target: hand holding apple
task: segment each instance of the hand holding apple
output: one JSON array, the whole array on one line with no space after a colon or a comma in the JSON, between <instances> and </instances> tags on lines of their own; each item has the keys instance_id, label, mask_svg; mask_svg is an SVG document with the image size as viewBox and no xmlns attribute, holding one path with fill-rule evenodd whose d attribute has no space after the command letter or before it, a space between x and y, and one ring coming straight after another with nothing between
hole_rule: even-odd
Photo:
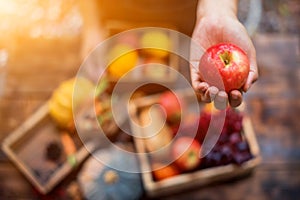
<instances>
[{"instance_id":1,"label":"hand holding apple","mask_svg":"<svg viewBox=\"0 0 300 200\"><path fill-rule=\"evenodd\" d=\"M233 1L203 0L198 7L197 19L193 33L190 51L190 64L191 80L193 87L199 94L202 100L206 102L214 101L216 108L221 108L216 104L223 104L228 102L233 107L239 106L242 101L242 91L246 92L258 78L258 72L256 60L256 52L253 44L244 26L239 21L237 17L237 4ZM234 44L244 50L249 60L250 68L248 76L242 90L232 90L228 95L225 91L221 91L216 87L212 86L200 78L199 68L199 64L201 57L206 49L216 44L220 44L221 43L229 43ZM216 3L219 5L216 8ZM226 106L222 107L226 109Z\"/></svg>"},{"instance_id":2,"label":"hand holding apple","mask_svg":"<svg viewBox=\"0 0 300 200\"><path fill-rule=\"evenodd\" d=\"M249 63L248 58L245 52L237 46L232 44L226 43L222 43L210 47L206 51L202 57L199 64L199 71L201 79L208 83L208 84L212 86L216 86L220 90L225 90L228 94L233 90L240 90L246 82L249 73L250 67Z\"/></svg>"}]
</instances>

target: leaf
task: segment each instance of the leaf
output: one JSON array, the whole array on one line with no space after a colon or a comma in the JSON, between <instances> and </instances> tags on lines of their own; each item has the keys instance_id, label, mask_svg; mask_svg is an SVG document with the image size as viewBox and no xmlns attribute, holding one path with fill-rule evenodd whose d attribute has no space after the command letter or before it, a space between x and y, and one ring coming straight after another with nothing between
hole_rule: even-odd
<instances>
[{"instance_id":1,"label":"leaf","mask_svg":"<svg viewBox=\"0 0 300 200\"><path fill-rule=\"evenodd\" d=\"M106 78L102 78L96 88L95 95L96 97L102 94L108 87L109 86L108 81Z\"/></svg>"},{"instance_id":2,"label":"leaf","mask_svg":"<svg viewBox=\"0 0 300 200\"><path fill-rule=\"evenodd\" d=\"M112 113L113 112L105 112L107 113L102 113L104 114L100 115L97 117L100 124L102 124L107 121L111 120L113 116Z\"/></svg>"}]
</instances>

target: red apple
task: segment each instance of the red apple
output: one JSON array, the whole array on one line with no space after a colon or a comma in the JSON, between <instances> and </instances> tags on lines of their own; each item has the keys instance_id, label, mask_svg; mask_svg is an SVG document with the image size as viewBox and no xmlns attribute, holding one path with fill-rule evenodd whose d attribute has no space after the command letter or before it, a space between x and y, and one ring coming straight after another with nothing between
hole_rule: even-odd
<instances>
[{"instance_id":1,"label":"red apple","mask_svg":"<svg viewBox=\"0 0 300 200\"><path fill-rule=\"evenodd\" d=\"M174 93L170 91L165 91L167 92L162 93L160 97L158 102L164 109L166 113L166 117L168 122L171 124L176 124L180 122L181 118L181 106L183 103L183 101L178 99Z\"/></svg>"},{"instance_id":2,"label":"red apple","mask_svg":"<svg viewBox=\"0 0 300 200\"><path fill-rule=\"evenodd\" d=\"M175 160L175 164L183 171L193 170L194 169L199 166L201 159L200 160L201 147L200 143L196 140L191 137L188 137L184 136L186 137L181 137L175 140L172 147L172 153L173 157Z\"/></svg>"},{"instance_id":3,"label":"red apple","mask_svg":"<svg viewBox=\"0 0 300 200\"><path fill-rule=\"evenodd\" d=\"M201 79L208 83L209 85L218 87L219 89L224 90L228 93L232 90L236 89L240 89L245 83L249 73L250 68L248 58L245 52L237 46L232 44L226 43L221 43L208 48L202 57L199 64L199 70Z\"/></svg>"}]
</instances>

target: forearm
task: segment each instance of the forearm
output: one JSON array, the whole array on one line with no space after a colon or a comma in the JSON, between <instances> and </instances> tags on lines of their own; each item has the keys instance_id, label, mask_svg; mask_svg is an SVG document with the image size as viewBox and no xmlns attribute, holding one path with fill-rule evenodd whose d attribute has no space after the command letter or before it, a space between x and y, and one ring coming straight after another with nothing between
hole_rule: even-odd
<instances>
[{"instance_id":1,"label":"forearm","mask_svg":"<svg viewBox=\"0 0 300 200\"><path fill-rule=\"evenodd\" d=\"M103 41L106 35L102 26L100 18L99 7L98 2L95 0L79 0L80 9L83 21L82 27L81 38L81 45L80 56L83 61L86 57L91 51L99 42Z\"/></svg>"},{"instance_id":2,"label":"forearm","mask_svg":"<svg viewBox=\"0 0 300 200\"><path fill-rule=\"evenodd\" d=\"M101 26L100 21L100 15L98 7L99 7L96 1L97 0L79 0L79 2L80 10L83 21L83 30L84 32L97 31L99 30Z\"/></svg>"},{"instance_id":3,"label":"forearm","mask_svg":"<svg viewBox=\"0 0 300 200\"><path fill-rule=\"evenodd\" d=\"M202 18L203 16L212 15L226 15L226 16L230 15L236 18L238 6L238 0L199 0L197 10L197 18L198 20Z\"/></svg>"}]
</instances>

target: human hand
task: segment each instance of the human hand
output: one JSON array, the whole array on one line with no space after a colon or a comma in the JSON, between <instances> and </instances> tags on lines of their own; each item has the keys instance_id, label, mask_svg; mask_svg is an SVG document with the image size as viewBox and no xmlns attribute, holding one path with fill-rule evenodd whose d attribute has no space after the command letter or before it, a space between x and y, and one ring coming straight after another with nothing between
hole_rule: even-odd
<instances>
[{"instance_id":1,"label":"human hand","mask_svg":"<svg viewBox=\"0 0 300 200\"><path fill-rule=\"evenodd\" d=\"M216 108L223 109L227 106L227 101L233 107L238 107L241 103L243 98L242 93L248 91L251 86L258 78L258 74L255 49L250 38L249 37L245 28L238 20L234 12L228 12L218 11L210 12L206 10L201 13L197 21L193 34L192 39L190 63L191 80L194 88L201 96L202 101L207 102L214 101ZM214 86L211 86L202 80L199 74L199 61L205 50L209 48L209 47L219 43L231 43L238 46L246 52L250 63L250 71L246 82L240 90L233 90L228 95L225 91L221 91ZM221 9L226 9L220 5Z\"/></svg>"}]
</instances>

